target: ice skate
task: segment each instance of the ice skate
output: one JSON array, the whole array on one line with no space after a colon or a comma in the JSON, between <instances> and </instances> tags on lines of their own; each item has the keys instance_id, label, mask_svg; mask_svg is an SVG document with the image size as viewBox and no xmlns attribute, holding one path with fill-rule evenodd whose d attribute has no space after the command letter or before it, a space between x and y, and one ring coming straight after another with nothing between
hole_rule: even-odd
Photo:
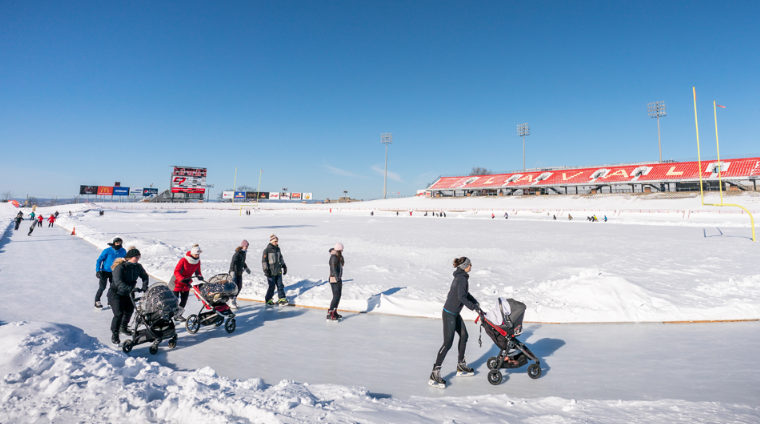
<instances>
[{"instance_id":1,"label":"ice skate","mask_svg":"<svg viewBox=\"0 0 760 424\"><path fill-rule=\"evenodd\" d=\"M289 303L287 299L286 298L282 298L277 301L278 305L283 306L289 306Z\"/></svg>"},{"instance_id":2,"label":"ice skate","mask_svg":"<svg viewBox=\"0 0 760 424\"><path fill-rule=\"evenodd\" d=\"M335 310L329 310L327 316L327 322L339 322L340 320Z\"/></svg>"},{"instance_id":3,"label":"ice skate","mask_svg":"<svg viewBox=\"0 0 760 424\"><path fill-rule=\"evenodd\" d=\"M175 322L182 323L180 322L185 322L186 320L187 319L182 316L183 315L179 315L174 317Z\"/></svg>"},{"instance_id":4,"label":"ice skate","mask_svg":"<svg viewBox=\"0 0 760 424\"><path fill-rule=\"evenodd\" d=\"M472 368L468 367L465 360L463 359L462 361L458 363L457 368L457 376L474 376L474 371Z\"/></svg>"},{"instance_id":5,"label":"ice skate","mask_svg":"<svg viewBox=\"0 0 760 424\"><path fill-rule=\"evenodd\" d=\"M98 309L102 309L102 305L100 301L95 301L94 306Z\"/></svg>"},{"instance_id":6,"label":"ice skate","mask_svg":"<svg viewBox=\"0 0 760 424\"><path fill-rule=\"evenodd\" d=\"M266 305L269 306L274 306L275 304L275 302L271 299L267 301L266 300Z\"/></svg>"},{"instance_id":7,"label":"ice skate","mask_svg":"<svg viewBox=\"0 0 760 424\"><path fill-rule=\"evenodd\" d=\"M112 336L111 341L114 346L119 346L120 344L120 339L118 333L113 333Z\"/></svg>"},{"instance_id":8,"label":"ice skate","mask_svg":"<svg viewBox=\"0 0 760 424\"><path fill-rule=\"evenodd\" d=\"M129 329L125 327L120 329L120 333L131 337L133 334L132 330Z\"/></svg>"},{"instance_id":9,"label":"ice skate","mask_svg":"<svg viewBox=\"0 0 760 424\"><path fill-rule=\"evenodd\" d=\"M236 299L232 299L229 305L231 309L235 310L239 309L239 307L236 301Z\"/></svg>"},{"instance_id":10,"label":"ice skate","mask_svg":"<svg viewBox=\"0 0 760 424\"><path fill-rule=\"evenodd\" d=\"M436 365L431 373L430 378L428 384L431 386L438 388L445 389L446 385L446 381L441 378L440 373L440 367Z\"/></svg>"}]
</instances>

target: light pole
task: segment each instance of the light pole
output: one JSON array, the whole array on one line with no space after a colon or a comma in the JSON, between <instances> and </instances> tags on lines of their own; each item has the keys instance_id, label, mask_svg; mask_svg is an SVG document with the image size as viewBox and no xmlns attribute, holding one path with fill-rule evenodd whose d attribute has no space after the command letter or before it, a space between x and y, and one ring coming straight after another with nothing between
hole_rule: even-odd
<instances>
[{"instance_id":1,"label":"light pole","mask_svg":"<svg viewBox=\"0 0 760 424\"><path fill-rule=\"evenodd\" d=\"M521 136L523 140L523 159L524 171L526 170L525 159L525 136L529 136L530 134L530 128L528 124L524 123L522 124L517 125L517 132L518 136Z\"/></svg>"},{"instance_id":2,"label":"light pole","mask_svg":"<svg viewBox=\"0 0 760 424\"><path fill-rule=\"evenodd\" d=\"M345 190L343 191L344 195L344 200L347 204L348 203L347 192L347 190Z\"/></svg>"},{"instance_id":3,"label":"light pole","mask_svg":"<svg viewBox=\"0 0 760 424\"><path fill-rule=\"evenodd\" d=\"M381 143L385 144L386 149L385 154L385 164L384 185L383 196L386 200L387 190L387 165L388 149L388 145L392 143L393 135L392 133L381 133Z\"/></svg>"},{"instance_id":4,"label":"light pole","mask_svg":"<svg viewBox=\"0 0 760 424\"><path fill-rule=\"evenodd\" d=\"M657 101L652 103L648 103L648 115L652 118L657 118L658 134L659 158L660 163L662 160L660 131L659 118L666 116L666 106L664 101Z\"/></svg>"}]
</instances>

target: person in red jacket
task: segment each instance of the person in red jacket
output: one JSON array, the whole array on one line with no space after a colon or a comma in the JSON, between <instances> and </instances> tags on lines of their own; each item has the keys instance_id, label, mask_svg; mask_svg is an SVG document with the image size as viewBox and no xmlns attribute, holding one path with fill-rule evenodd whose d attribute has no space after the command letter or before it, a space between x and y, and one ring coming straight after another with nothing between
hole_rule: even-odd
<instances>
[{"instance_id":1,"label":"person in red jacket","mask_svg":"<svg viewBox=\"0 0 760 424\"><path fill-rule=\"evenodd\" d=\"M183 309L186 305L191 285L190 286L192 276L197 275L199 280L203 281L203 277L201 271L200 253L203 251L196 244L178 263L174 271L174 293L176 297L180 299L180 305ZM175 319L180 322L186 321L184 317L179 316Z\"/></svg>"},{"instance_id":2,"label":"person in red jacket","mask_svg":"<svg viewBox=\"0 0 760 424\"><path fill-rule=\"evenodd\" d=\"M51 214L49 218L48 217L49 226L47 227L53 227L54 225L55 220L56 220L55 216Z\"/></svg>"},{"instance_id":3,"label":"person in red jacket","mask_svg":"<svg viewBox=\"0 0 760 424\"><path fill-rule=\"evenodd\" d=\"M38 218L38 227L42 227L42 224L44 219L42 214L40 213L39 217Z\"/></svg>"}]
</instances>

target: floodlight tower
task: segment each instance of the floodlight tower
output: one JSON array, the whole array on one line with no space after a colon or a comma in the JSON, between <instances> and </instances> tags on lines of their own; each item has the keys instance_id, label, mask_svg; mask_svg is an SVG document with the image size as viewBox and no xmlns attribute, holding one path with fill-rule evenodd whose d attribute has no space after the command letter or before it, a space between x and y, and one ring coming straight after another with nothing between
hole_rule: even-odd
<instances>
[{"instance_id":1,"label":"floodlight tower","mask_svg":"<svg viewBox=\"0 0 760 424\"><path fill-rule=\"evenodd\" d=\"M518 136L521 136L523 140L523 159L524 171L526 170L525 161L525 136L529 136L530 134L530 128L528 124L524 123L522 124L517 125L517 132Z\"/></svg>"},{"instance_id":2,"label":"floodlight tower","mask_svg":"<svg viewBox=\"0 0 760 424\"><path fill-rule=\"evenodd\" d=\"M666 106L664 101L657 101L652 103L648 103L648 113L651 118L657 118L658 134L659 156L659 161L662 162L662 160L660 130L659 118L666 116Z\"/></svg>"},{"instance_id":3,"label":"floodlight tower","mask_svg":"<svg viewBox=\"0 0 760 424\"><path fill-rule=\"evenodd\" d=\"M392 143L393 135L392 133L381 133L381 143L385 144L386 149L385 154L385 166L384 183L383 198L386 199L387 191L387 165L388 149L388 145Z\"/></svg>"}]
</instances>

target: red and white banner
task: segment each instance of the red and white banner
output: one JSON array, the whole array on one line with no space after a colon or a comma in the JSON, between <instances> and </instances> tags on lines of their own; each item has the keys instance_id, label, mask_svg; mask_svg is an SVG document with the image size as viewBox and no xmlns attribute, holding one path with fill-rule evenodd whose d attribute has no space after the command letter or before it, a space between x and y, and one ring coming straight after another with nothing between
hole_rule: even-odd
<instances>
[{"instance_id":1,"label":"red and white banner","mask_svg":"<svg viewBox=\"0 0 760 424\"><path fill-rule=\"evenodd\" d=\"M290 193L280 193L280 200L290 200Z\"/></svg>"},{"instance_id":2,"label":"red and white banner","mask_svg":"<svg viewBox=\"0 0 760 424\"><path fill-rule=\"evenodd\" d=\"M112 196L113 194L113 190L114 188L110 186L99 186L98 188L97 195L105 195Z\"/></svg>"},{"instance_id":3,"label":"red and white banner","mask_svg":"<svg viewBox=\"0 0 760 424\"><path fill-rule=\"evenodd\" d=\"M274 200L279 200L280 198L280 193L276 192L270 192L270 194L269 199Z\"/></svg>"},{"instance_id":4,"label":"red and white banner","mask_svg":"<svg viewBox=\"0 0 760 424\"><path fill-rule=\"evenodd\" d=\"M175 167L172 174L171 189L171 193L205 193L207 169L203 168Z\"/></svg>"},{"instance_id":5,"label":"red and white banner","mask_svg":"<svg viewBox=\"0 0 760 424\"><path fill-rule=\"evenodd\" d=\"M223 199L233 199L234 197L234 191L223 191Z\"/></svg>"},{"instance_id":6,"label":"red and white banner","mask_svg":"<svg viewBox=\"0 0 760 424\"><path fill-rule=\"evenodd\" d=\"M291 200L301 200L301 193L291 193Z\"/></svg>"}]
</instances>

